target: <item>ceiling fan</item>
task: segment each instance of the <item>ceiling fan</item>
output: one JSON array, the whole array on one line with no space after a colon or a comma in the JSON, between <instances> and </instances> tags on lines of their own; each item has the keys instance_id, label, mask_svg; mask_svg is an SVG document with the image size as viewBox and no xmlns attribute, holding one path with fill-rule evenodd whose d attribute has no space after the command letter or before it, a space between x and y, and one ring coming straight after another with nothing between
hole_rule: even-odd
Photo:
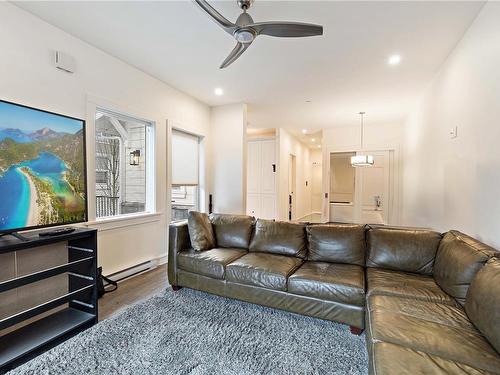
<instances>
[{"instance_id":1,"label":"ceiling fan","mask_svg":"<svg viewBox=\"0 0 500 375\"><path fill-rule=\"evenodd\" d=\"M265 35L277 37L306 37L319 35L323 35L323 26L307 23L274 21L270 22L254 22L252 18L247 12L254 0L237 0L237 4L243 11L239 16L235 23L229 21L212 7L206 0L194 0L221 28L235 38L237 42L236 46L222 63L220 69L225 68L231 64L243 54L243 53L259 35Z\"/></svg>"}]
</instances>

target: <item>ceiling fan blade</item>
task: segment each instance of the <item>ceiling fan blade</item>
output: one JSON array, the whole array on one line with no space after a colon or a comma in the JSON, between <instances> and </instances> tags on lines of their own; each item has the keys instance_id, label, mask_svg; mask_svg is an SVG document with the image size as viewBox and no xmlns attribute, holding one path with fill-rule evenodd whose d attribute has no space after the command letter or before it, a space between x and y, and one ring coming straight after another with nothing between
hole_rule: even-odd
<instances>
[{"instance_id":1,"label":"ceiling fan blade","mask_svg":"<svg viewBox=\"0 0 500 375\"><path fill-rule=\"evenodd\" d=\"M235 29L236 29L236 25L232 23L223 16L216 10L205 0L194 0L194 2L208 14L217 24L227 32L232 35Z\"/></svg>"},{"instance_id":2,"label":"ceiling fan blade","mask_svg":"<svg viewBox=\"0 0 500 375\"><path fill-rule=\"evenodd\" d=\"M222 63L220 67L220 69L221 69L225 68L231 64L242 55L245 50L249 47L251 43L245 43L245 44L238 42L234 48L228 56Z\"/></svg>"},{"instance_id":3,"label":"ceiling fan blade","mask_svg":"<svg viewBox=\"0 0 500 375\"><path fill-rule=\"evenodd\" d=\"M312 36L323 35L323 26L314 24L303 23L293 22L260 22L252 24L247 25L256 31L257 35L265 35L277 37L307 37Z\"/></svg>"}]
</instances>

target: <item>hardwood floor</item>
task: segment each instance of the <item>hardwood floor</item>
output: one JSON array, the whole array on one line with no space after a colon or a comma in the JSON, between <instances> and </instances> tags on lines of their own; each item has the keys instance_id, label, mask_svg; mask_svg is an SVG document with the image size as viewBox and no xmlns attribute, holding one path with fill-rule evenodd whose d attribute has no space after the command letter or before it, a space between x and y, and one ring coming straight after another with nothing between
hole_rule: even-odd
<instances>
[{"instance_id":1,"label":"hardwood floor","mask_svg":"<svg viewBox=\"0 0 500 375\"><path fill-rule=\"evenodd\" d=\"M99 301L99 321L103 320L115 313L134 303L157 293L160 291L170 287L167 276L167 265L162 265L152 270L119 283L118 289L113 292L105 294Z\"/></svg>"}]
</instances>

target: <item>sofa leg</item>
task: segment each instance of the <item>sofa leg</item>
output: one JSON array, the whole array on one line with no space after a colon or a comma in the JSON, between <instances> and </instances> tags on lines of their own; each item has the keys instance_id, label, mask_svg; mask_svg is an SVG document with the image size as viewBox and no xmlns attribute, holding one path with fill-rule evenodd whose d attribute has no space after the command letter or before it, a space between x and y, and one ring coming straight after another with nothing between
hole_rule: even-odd
<instances>
[{"instance_id":1,"label":"sofa leg","mask_svg":"<svg viewBox=\"0 0 500 375\"><path fill-rule=\"evenodd\" d=\"M183 288L180 286L172 285L172 289L173 291L177 291Z\"/></svg>"},{"instance_id":2,"label":"sofa leg","mask_svg":"<svg viewBox=\"0 0 500 375\"><path fill-rule=\"evenodd\" d=\"M350 327L350 332L355 335L361 335L361 334L363 331L363 329L357 327L351 326Z\"/></svg>"}]
</instances>

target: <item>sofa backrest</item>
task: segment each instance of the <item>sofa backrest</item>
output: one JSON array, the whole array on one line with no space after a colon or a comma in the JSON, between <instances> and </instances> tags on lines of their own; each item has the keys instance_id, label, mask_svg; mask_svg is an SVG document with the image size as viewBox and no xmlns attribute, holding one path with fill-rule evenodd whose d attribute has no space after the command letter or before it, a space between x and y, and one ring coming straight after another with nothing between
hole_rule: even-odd
<instances>
[{"instance_id":1,"label":"sofa backrest","mask_svg":"<svg viewBox=\"0 0 500 375\"><path fill-rule=\"evenodd\" d=\"M301 224L277 221L258 219L255 225L254 234L251 241L249 249L250 252L262 252L285 255L298 257L304 259L307 251L305 225Z\"/></svg>"},{"instance_id":2,"label":"sofa backrest","mask_svg":"<svg viewBox=\"0 0 500 375\"><path fill-rule=\"evenodd\" d=\"M230 248L241 248L248 249L253 229L255 218L251 216L241 215L219 214L210 214L210 220L212 224L216 240L217 247Z\"/></svg>"},{"instance_id":3,"label":"sofa backrest","mask_svg":"<svg viewBox=\"0 0 500 375\"><path fill-rule=\"evenodd\" d=\"M436 257L434 268L434 278L438 285L447 293L453 297L462 305L464 305L467 292L471 282L478 271L487 261L497 253L496 250L458 231L453 230L446 233L440 244Z\"/></svg>"},{"instance_id":4,"label":"sofa backrest","mask_svg":"<svg viewBox=\"0 0 500 375\"><path fill-rule=\"evenodd\" d=\"M367 230L367 244L368 248L366 266L408 272L417 273L425 275L432 275L434 262L437 250L442 237L440 233L434 231L422 229L411 229L399 227L374 227Z\"/></svg>"},{"instance_id":5,"label":"sofa backrest","mask_svg":"<svg viewBox=\"0 0 500 375\"><path fill-rule=\"evenodd\" d=\"M310 225L306 228L308 239L308 260L317 261L352 264L363 266L365 265L366 244L365 237L365 226L358 224L351 224L329 223L331 224Z\"/></svg>"},{"instance_id":6,"label":"sofa backrest","mask_svg":"<svg viewBox=\"0 0 500 375\"><path fill-rule=\"evenodd\" d=\"M472 322L483 334L497 351L500 353L500 259L492 258L477 273L472 281L467 293L465 304L465 310L469 318Z\"/></svg>"}]
</instances>

